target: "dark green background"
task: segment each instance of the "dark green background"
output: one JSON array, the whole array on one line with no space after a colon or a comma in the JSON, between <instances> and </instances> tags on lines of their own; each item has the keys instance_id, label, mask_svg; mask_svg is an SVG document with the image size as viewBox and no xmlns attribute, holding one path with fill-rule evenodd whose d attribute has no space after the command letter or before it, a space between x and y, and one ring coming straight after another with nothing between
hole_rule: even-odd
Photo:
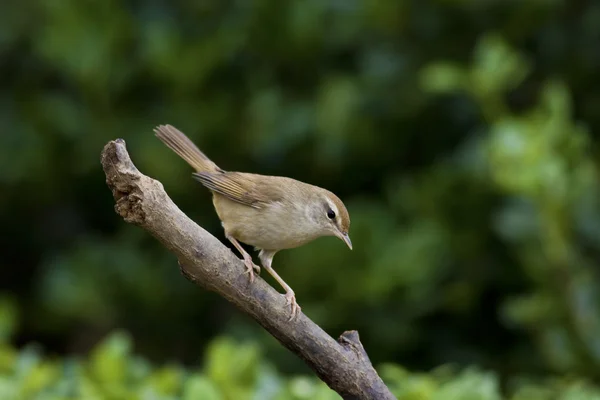
<instances>
[{"instance_id":1,"label":"dark green background","mask_svg":"<svg viewBox=\"0 0 600 400\"><path fill-rule=\"evenodd\" d=\"M180 275L175 258L144 232L118 218L98 160L102 148L111 138L124 138L137 168L160 181L181 210L225 242L209 193L191 179L191 169L153 136L152 127L169 122L185 132L224 169L288 176L330 189L344 199L351 216L352 253L336 238L322 238L306 246L277 254L273 266L295 291L304 312L333 336L357 328L374 364L393 362L416 372L449 363L494 369L500 378L527 375L565 374L600 379L600 276L600 220L597 149L600 114L600 3L592 1L491 0L185 1L58 0L54 1L4 1L0 7L0 221L1 231L0 288L3 296L15 302L20 318L13 342L17 347L35 340L52 354L84 354L114 328L131 332L137 352L158 363L174 359L195 364L209 341L219 334L257 343L281 373L307 373L305 367L251 321L219 297L193 286Z\"/></svg>"}]
</instances>

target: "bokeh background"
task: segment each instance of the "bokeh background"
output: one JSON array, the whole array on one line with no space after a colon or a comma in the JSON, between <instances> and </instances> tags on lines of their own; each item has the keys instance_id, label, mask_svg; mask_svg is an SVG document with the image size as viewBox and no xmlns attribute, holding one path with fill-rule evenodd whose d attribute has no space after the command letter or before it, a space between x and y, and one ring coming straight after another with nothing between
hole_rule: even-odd
<instances>
[{"instance_id":1,"label":"bokeh background","mask_svg":"<svg viewBox=\"0 0 600 400\"><path fill-rule=\"evenodd\" d=\"M278 253L273 265L296 292L302 310L334 337L348 329L357 329L373 362L400 399L598 399L600 372L600 194L598 182L598 149L600 125L600 2L580 0L317 0L29 1L2 1L0 15L0 399L337 399L304 365L226 301L191 284L180 275L175 258L147 234L118 218L98 160L103 145L113 138L124 138L139 170L161 181L174 201L199 224L225 241L208 192L190 178L191 169L153 136L152 127L169 122L187 134L224 169L288 176L331 189L346 202L352 218L352 253L336 238L323 238L301 248Z\"/></svg>"}]
</instances>

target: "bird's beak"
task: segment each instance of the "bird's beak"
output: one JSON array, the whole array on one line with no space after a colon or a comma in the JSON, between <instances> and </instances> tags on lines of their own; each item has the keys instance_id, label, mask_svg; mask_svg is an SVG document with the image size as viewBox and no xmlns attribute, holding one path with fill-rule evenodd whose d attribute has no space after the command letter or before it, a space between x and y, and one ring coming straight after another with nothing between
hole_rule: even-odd
<instances>
[{"instance_id":1,"label":"bird's beak","mask_svg":"<svg viewBox=\"0 0 600 400\"><path fill-rule=\"evenodd\" d=\"M344 233L340 232L338 236L341 239L345 242L350 249L351 251L352 249L352 243L348 233Z\"/></svg>"}]
</instances>

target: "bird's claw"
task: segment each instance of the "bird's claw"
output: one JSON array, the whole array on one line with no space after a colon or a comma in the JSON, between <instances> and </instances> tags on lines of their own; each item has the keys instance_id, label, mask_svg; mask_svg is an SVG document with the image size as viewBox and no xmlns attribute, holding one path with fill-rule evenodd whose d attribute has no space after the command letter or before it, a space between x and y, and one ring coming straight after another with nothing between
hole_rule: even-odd
<instances>
[{"instance_id":1,"label":"bird's claw","mask_svg":"<svg viewBox=\"0 0 600 400\"><path fill-rule=\"evenodd\" d=\"M290 291L284 295L284 296L286 300L286 306L290 305L291 311L291 315L288 321L292 321L293 320L297 317L300 312L301 308L298 304L296 300L294 292Z\"/></svg>"},{"instance_id":2,"label":"bird's claw","mask_svg":"<svg viewBox=\"0 0 600 400\"><path fill-rule=\"evenodd\" d=\"M254 274L260 274L260 267L257 265L253 263L251 259L245 259L244 262L246 269L245 273L249 274L251 284L254 280Z\"/></svg>"}]
</instances>

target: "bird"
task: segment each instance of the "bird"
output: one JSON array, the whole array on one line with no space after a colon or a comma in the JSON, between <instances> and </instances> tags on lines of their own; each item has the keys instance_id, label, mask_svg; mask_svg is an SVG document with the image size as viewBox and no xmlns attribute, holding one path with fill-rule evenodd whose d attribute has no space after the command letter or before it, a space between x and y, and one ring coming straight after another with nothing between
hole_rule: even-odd
<instances>
[{"instance_id":1,"label":"bird","mask_svg":"<svg viewBox=\"0 0 600 400\"><path fill-rule=\"evenodd\" d=\"M251 173L225 171L211 160L182 132L171 125L158 125L154 130L155 135L169 148L189 164L194 170L192 177L212 193L213 205L220 220L226 237L240 253L251 284L255 273L260 274L261 268L252 261L252 256L245 251L240 242L254 247L259 253L259 258L262 266L281 286L285 291L286 306L290 307L290 321L296 318L302 309L297 302L295 293L273 268L272 263L275 254L282 250L296 248L324 236L334 236L342 240L352 251L352 243L349 235L350 217L346 207L337 195L326 189L287 177L263 175Z\"/></svg>"}]
</instances>

